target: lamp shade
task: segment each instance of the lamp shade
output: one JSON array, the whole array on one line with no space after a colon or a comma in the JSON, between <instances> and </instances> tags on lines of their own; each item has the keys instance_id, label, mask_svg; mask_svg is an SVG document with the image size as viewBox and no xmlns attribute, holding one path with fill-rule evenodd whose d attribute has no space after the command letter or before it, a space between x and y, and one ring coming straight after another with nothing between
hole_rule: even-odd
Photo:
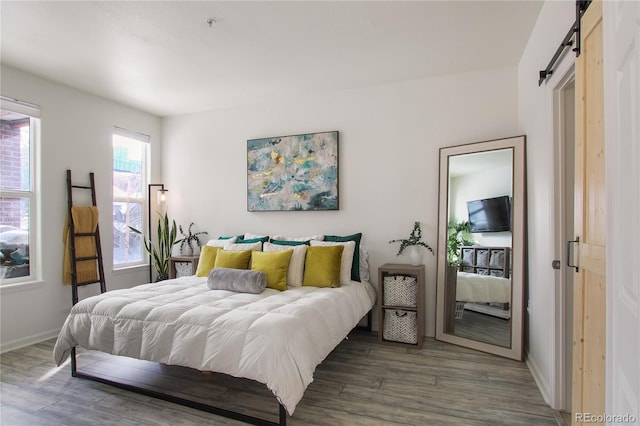
<instances>
[{"instance_id":1,"label":"lamp shade","mask_svg":"<svg viewBox=\"0 0 640 426\"><path fill-rule=\"evenodd\" d=\"M156 197L158 206L159 205L163 205L166 204L167 200L167 194L168 190L163 188L157 191L157 197Z\"/></svg>"}]
</instances>

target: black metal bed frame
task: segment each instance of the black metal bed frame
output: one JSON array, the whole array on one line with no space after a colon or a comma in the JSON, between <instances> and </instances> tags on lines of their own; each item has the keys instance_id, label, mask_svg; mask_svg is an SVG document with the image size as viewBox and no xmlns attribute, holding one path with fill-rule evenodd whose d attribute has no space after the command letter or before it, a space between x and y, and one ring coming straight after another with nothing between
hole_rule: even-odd
<instances>
[{"instance_id":1,"label":"black metal bed frame","mask_svg":"<svg viewBox=\"0 0 640 426\"><path fill-rule=\"evenodd\" d=\"M72 377L81 378L97 382L147 396L163 400L183 406L218 415L223 417L241 421L251 424L261 426L286 426L287 413L283 405L278 400L279 414L279 420L276 422L233 411L168 394L137 386L115 381L96 375L77 370L76 349L74 346L71 351L71 373ZM364 326L357 326L354 328L360 328L368 331L372 331L372 310L369 310L366 316L368 323Z\"/></svg>"},{"instance_id":2,"label":"black metal bed frame","mask_svg":"<svg viewBox=\"0 0 640 426\"><path fill-rule=\"evenodd\" d=\"M274 422L245 414L202 403L173 395L160 392L145 388L116 381L92 374L78 371L76 360L76 349L74 346L71 353L71 373L72 377L81 378L101 383L136 393L171 402L176 404L222 416L228 418L260 426L286 426L286 411L283 405L278 402L279 408L279 422Z\"/></svg>"}]
</instances>

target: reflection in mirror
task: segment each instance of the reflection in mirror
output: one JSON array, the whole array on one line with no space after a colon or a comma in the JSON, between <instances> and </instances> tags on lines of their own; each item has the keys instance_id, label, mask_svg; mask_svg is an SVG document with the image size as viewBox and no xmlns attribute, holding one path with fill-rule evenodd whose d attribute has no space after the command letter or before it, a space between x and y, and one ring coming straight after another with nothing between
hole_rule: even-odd
<instances>
[{"instance_id":1,"label":"reflection in mirror","mask_svg":"<svg viewBox=\"0 0 640 426\"><path fill-rule=\"evenodd\" d=\"M511 214L513 148L499 150L449 156L449 189L447 259L451 268L448 272L456 276L448 277L450 282L455 284L450 286L449 303L453 309L446 323L446 332L467 338L506 347L510 347L511 286L509 256L511 247Z\"/></svg>"},{"instance_id":2,"label":"reflection in mirror","mask_svg":"<svg viewBox=\"0 0 640 426\"><path fill-rule=\"evenodd\" d=\"M440 149L440 209L439 228L436 339L517 359L522 359L522 332L524 275L524 136Z\"/></svg>"}]
</instances>

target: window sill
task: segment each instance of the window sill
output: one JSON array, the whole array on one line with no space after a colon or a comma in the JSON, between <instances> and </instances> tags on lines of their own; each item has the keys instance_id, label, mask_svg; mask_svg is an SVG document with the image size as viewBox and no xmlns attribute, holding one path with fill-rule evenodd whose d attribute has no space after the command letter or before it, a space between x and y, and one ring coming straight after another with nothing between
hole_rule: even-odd
<instances>
[{"instance_id":1,"label":"window sill","mask_svg":"<svg viewBox=\"0 0 640 426\"><path fill-rule=\"evenodd\" d=\"M124 267L114 268L112 271L114 275L128 274L131 273L142 271L148 271L149 267L148 263L143 265L126 266Z\"/></svg>"},{"instance_id":2,"label":"window sill","mask_svg":"<svg viewBox=\"0 0 640 426\"><path fill-rule=\"evenodd\" d=\"M42 280L38 280L34 281L30 281L18 283L10 284L5 284L0 286L0 293L4 294L5 293L11 293L36 289L43 287L45 282Z\"/></svg>"}]
</instances>

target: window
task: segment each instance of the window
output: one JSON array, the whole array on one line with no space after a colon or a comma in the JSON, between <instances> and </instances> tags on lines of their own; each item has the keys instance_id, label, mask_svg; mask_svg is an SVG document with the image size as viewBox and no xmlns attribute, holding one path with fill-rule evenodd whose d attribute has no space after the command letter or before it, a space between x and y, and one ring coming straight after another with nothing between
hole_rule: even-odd
<instances>
[{"instance_id":1,"label":"window","mask_svg":"<svg viewBox=\"0 0 640 426\"><path fill-rule=\"evenodd\" d=\"M144 216L146 200L148 147L149 137L122 129L115 129L113 136L113 250L114 267L118 268L146 264L147 260L141 236L131 231L131 227L144 232Z\"/></svg>"},{"instance_id":2,"label":"window","mask_svg":"<svg viewBox=\"0 0 640 426\"><path fill-rule=\"evenodd\" d=\"M36 246L37 236L38 199L36 189L36 159L35 155L39 137L39 110L32 106L2 98L0 113L1 139L0 162L0 281L2 285L22 283L38 279L37 254Z\"/></svg>"}]
</instances>

